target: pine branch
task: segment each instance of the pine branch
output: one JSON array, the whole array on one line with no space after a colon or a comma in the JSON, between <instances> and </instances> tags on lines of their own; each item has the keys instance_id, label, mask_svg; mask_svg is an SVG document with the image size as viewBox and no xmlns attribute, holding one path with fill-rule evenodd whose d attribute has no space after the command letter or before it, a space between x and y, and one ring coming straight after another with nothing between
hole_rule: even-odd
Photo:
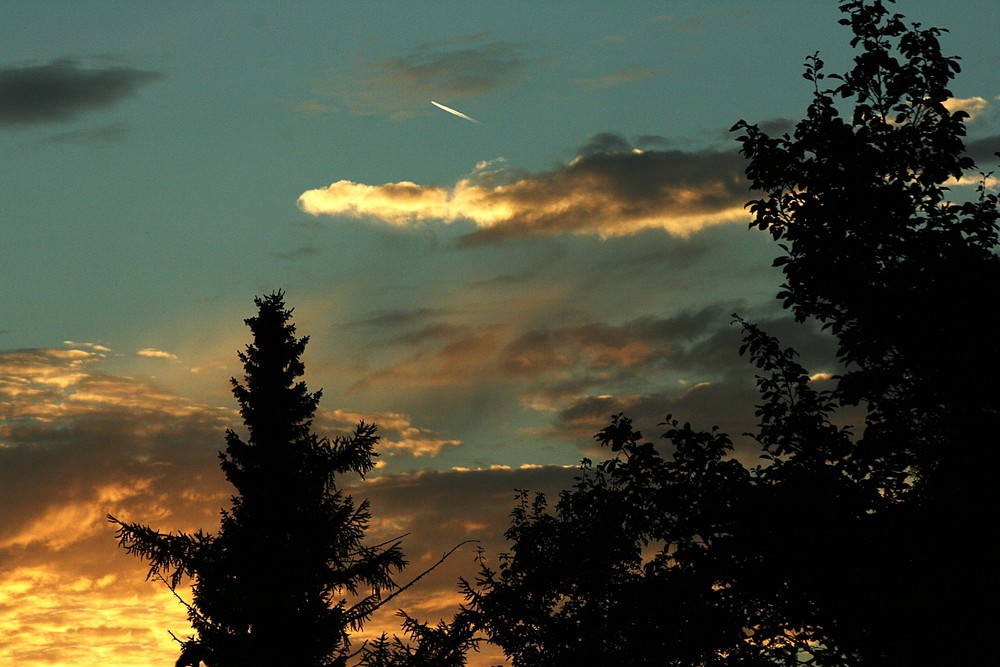
<instances>
[{"instance_id":1,"label":"pine branch","mask_svg":"<svg viewBox=\"0 0 1000 667\"><path fill-rule=\"evenodd\" d=\"M442 556L439 560L430 567L422 572L409 582L396 590L385 598L380 600L369 608L367 611L363 610L355 612L358 608L364 606L375 598L375 595L371 595L352 607L345 616L353 623L357 622L360 618L369 616L377 610L402 593L411 588L424 577L436 569L442 564L456 551L463 546L470 543L479 543L480 540L472 539L460 542Z\"/></svg>"}]
</instances>

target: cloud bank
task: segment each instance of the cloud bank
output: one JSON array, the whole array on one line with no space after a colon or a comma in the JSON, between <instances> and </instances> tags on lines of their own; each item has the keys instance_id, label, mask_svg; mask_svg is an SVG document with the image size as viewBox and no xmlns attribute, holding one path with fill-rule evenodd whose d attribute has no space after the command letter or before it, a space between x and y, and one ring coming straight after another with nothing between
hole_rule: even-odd
<instances>
[{"instance_id":1,"label":"cloud bank","mask_svg":"<svg viewBox=\"0 0 1000 667\"><path fill-rule=\"evenodd\" d=\"M748 195L743 162L735 151L639 150L618 134L606 133L592 137L573 160L550 171L529 174L508 172L502 159L478 164L475 171L449 188L419 184L408 181L371 185L341 179L324 188L307 190L297 199L299 208L309 214L375 219L402 228L432 221L448 223L466 219L478 228L465 242L498 241L516 236L572 234L595 235L603 238L630 235L649 229L661 229L674 236L686 237L708 226L748 219L743 207Z\"/></svg>"},{"instance_id":2,"label":"cloud bank","mask_svg":"<svg viewBox=\"0 0 1000 667\"><path fill-rule=\"evenodd\" d=\"M64 121L75 117L85 111L109 107L133 95L142 85L163 77L160 73L124 67L84 68L75 60L64 58L42 65L17 66L0 68L0 125L28 125Z\"/></svg>"}]
</instances>

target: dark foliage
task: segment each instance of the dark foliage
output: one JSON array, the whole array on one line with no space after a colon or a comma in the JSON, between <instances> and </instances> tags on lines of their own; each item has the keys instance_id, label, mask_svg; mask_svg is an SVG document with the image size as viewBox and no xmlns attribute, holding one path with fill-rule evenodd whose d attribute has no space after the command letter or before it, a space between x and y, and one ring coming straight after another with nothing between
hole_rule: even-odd
<instances>
[{"instance_id":1,"label":"dark foliage","mask_svg":"<svg viewBox=\"0 0 1000 667\"><path fill-rule=\"evenodd\" d=\"M981 184L973 201L953 202L947 183L970 176L975 164L964 154L965 111L949 112L944 104L951 96L950 81L959 70L958 58L942 56L938 39L943 30L908 25L883 2L842 1L843 23L853 30L852 46L861 49L850 72L826 76L818 54L808 58L804 75L814 86L813 102L791 136L772 137L742 121L737 124L752 186L762 197L749 203L756 227L770 232L785 252L775 262L787 279L778 296L799 320L816 317L839 339L839 355L849 369L836 390L840 401L870 406L866 453L894 493L900 493L908 478L921 479L939 466L955 447L955 427L995 419L1000 396L994 383L975 382L976 378L995 377L1000 367L1000 343L987 324L1000 276L997 197Z\"/></svg>"},{"instance_id":2,"label":"dark foliage","mask_svg":"<svg viewBox=\"0 0 1000 667\"><path fill-rule=\"evenodd\" d=\"M718 431L702 432L668 417L665 448L645 442L626 417L618 414L596 438L616 456L596 465L586 460L576 484L550 510L543 496L522 492L506 536L513 546L495 569L483 565L475 585L464 584L470 618L520 667L587 665L918 665L977 664L985 658L999 613L990 533L998 508L995 478L1000 467L996 449L998 340L987 323L999 277L997 197L981 184L971 201L952 201L947 184L975 167L964 154L964 113L945 108L958 59L941 55L938 29L908 24L879 0L852 0L839 3L858 53L848 73L827 76L818 54L808 59L804 76L813 84L813 101L792 134L774 137L743 121L737 124L753 189L762 195L749 204L757 228L770 231L785 253L775 261L787 280L778 296L800 321L815 318L835 335L846 371L829 392L816 391L790 349L742 319L745 352L758 369L760 465L749 470L729 456L730 440ZM867 417L859 434L833 423L842 406L861 406Z\"/></svg>"},{"instance_id":3,"label":"dark foliage","mask_svg":"<svg viewBox=\"0 0 1000 667\"><path fill-rule=\"evenodd\" d=\"M400 610L403 630L408 642L395 636L390 640L384 633L377 639L367 645L361 655L359 667L465 667L469 650L475 651L482 639L476 636L477 632L465 613L458 614L451 624L442 621L435 626L418 621Z\"/></svg>"},{"instance_id":4,"label":"dark foliage","mask_svg":"<svg viewBox=\"0 0 1000 667\"><path fill-rule=\"evenodd\" d=\"M552 514L543 496L522 492L506 537L514 544L495 570L483 566L475 586L465 585L471 618L510 656L515 667L558 667L574 665L793 665L807 659L820 666L853 664L838 647L817 651L827 619L819 595L834 597L848 593L842 586L854 571L844 559L849 549L844 535L888 503L873 485L859 484L851 473L853 445L849 431L830 424L831 398L810 388L807 374L794 360L794 355L753 325L744 324L750 357L764 373L758 380L765 402L761 407L759 437L768 463L749 470L730 456L731 440L719 431L701 432L668 417L666 434L673 454L666 456L634 430L629 419L618 414L596 438L618 455L597 465L586 460L574 489L562 492Z\"/></svg>"},{"instance_id":5,"label":"dark foliage","mask_svg":"<svg viewBox=\"0 0 1000 667\"><path fill-rule=\"evenodd\" d=\"M254 339L239 356L246 370L243 381L231 380L248 435L245 440L232 429L226 433L226 451L219 454L223 471L236 490L230 509L223 510L219 533L160 533L145 526L108 517L117 525L121 547L150 563L149 577L165 581L173 591L185 577L193 581L188 616L196 635L183 642L178 665L219 667L291 665L306 667L345 664L351 648L349 632L360 629L384 599L384 594L396 588L391 575L406 565L398 542L368 547L363 541L370 516L367 500L358 504L336 486L338 477L350 473L363 477L373 468L374 447L378 440L374 424L359 423L351 436L332 439L320 438L310 430L321 392L310 393L300 378L304 369L300 358L309 338L298 338L280 292L254 300L260 312L246 320Z\"/></svg>"}]
</instances>

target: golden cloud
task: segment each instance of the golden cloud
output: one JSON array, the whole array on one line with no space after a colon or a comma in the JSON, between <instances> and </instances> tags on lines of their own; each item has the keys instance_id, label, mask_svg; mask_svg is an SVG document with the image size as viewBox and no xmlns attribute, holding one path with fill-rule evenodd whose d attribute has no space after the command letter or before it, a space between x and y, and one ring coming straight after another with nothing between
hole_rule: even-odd
<instances>
[{"instance_id":1,"label":"golden cloud","mask_svg":"<svg viewBox=\"0 0 1000 667\"><path fill-rule=\"evenodd\" d=\"M124 577L109 573L98 577L86 576L49 566L25 566L6 572L0 580L0 599L4 600L3 612L0 616L0 664L19 665L67 665L113 667L142 664L172 664L178 649L166 629L171 628L182 635L187 626L184 608L166 592L160 590L156 596L150 584L123 591ZM135 580L142 583L142 573L137 571Z\"/></svg>"},{"instance_id":2,"label":"golden cloud","mask_svg":"<svg viewBox=\"0 0 1000 667\"><path fill-rule=\"evenodd\" d=\"M978 96L973 96L966 98L951 98L943 102L943 105L949 112L954 113L959 110L964 111L969 115L969 121L973 121L985 110L989 103L985 98Z\"/></svg>"},{"instance_id":3,"label":"golden cloud","mask_svg":"<svg viewBox=\"0 0 1000 667\"><path fill-rule=\"evenodd\" d=\"M414 426L408 416L400 413L387 412L375 413L363 413L340 410L332 410L317 409L317 425L320 429L338 433L348 433L361 420L378 425L381 438L379 448L380 452L404 452L416 457L427 456L436 457L445 447L458 446L462 444L461 440L441 438L428 429Z\"/></svg>"},{"instance_id":4,"label":"golden cloud","mask_svg":"<svg viewBox=\"0 0 1000 667\"><path fill-rule=\"evenodd\" d=\"M112 483L97 487L89 497L81 501L73 501L49 506L40 515L17 532L6 537L0 536L0 549L39 543L50 549L57 551L106 529L105 515L112 503L118 503L148 492L153 480L145 479L122 483Z\"/></svg>"},{"instance_id":5,"label":"golden cloud","mask_svg":"<svg viewBox=\"0 0 1000 667\"><path fill-rule=\"evenodd\" d=\"M176 360L177 356L171 353L153 348L144 348L137 351L136 354L141 357L163 359L172 360Z\"/></svg>"},{"instance_id":6,"label":"golden cloud","mask_svg":"<svg viewBox=\"0 0 1000 667\"><path fill-rule=\"evenodd\" d=\"M611 134L598 136L615 139L601 150L591 140L588 152L552 171L518 176L496 167L497 161L477 164L475 171L449 188L421 185L408 181L373 186L341 179L324 188L308 190L298 198L298 206L307 214L377 219L391 225L405 227L432 221L447 223L464 220L474 223L478 229L471 240L498 240L513 236L571 234L594 235L605 238L635 234L646 229L661 229L674 236L686 237L708 226L749 219L743 208L747 194L742 162L735 152L642 151L628 146L623 138Z\"/></svg>"}]
</instances>

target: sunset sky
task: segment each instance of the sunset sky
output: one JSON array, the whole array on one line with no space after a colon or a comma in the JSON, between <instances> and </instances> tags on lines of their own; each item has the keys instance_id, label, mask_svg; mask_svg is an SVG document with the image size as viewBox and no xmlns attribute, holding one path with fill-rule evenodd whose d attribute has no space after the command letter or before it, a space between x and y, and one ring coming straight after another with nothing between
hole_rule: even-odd
<instances>
[{"instance_id":1,"label":"sunset sky","mask_svg":"<svg viewBox=\"0 0 1000 667\"><path fill-rule=\"evenodd\" d=\"M729 128L742 117L780 134L802 115L812 88L801 76L803 58L817 50L834 73L852 57L835 0L604 2L179 2L165 3L9 2L0 13L0 664L97 666L172 665L178 649L167 631L186 637L184 610L162 585L144 581L145 567L118 550L106 513L167 530L214 529L231 492L217 466L225 428L240 425L228 379L242 374L235 352L247 343L254 296L282 288L309 345L304 358L310 389L324 389L316 426L320 434L339 433L361 418L381 425L381 467L353 492L372 501L374 540L404 533L411 576L461 540L478 539L495 559L517 487L555 492L568 485L582 456L600 457L592 437L617 411L629 413L651 439L668 412L703 429L717 424L737 435L753 427L753 368L739 357L734 311L796 347L819 383L834 368L829 340L785 316L774 297L781 275L769 265L779 250L765 233L747 230L745 166ZM969 112L969 151L987 171L1000 144L1000 23L994 0L910 0L896 6L908 19L948 28L943 49L963 57L952 104ZM472 548L465 548L436 574L396 601L412 614L433 622L454 612L456 576L475 574ZM389 609L367 632L398 631ZM469 116L475 123L431 104L432 100ZM737 456L753 458L739 437Z\"/></svg>"}]
</instances>

